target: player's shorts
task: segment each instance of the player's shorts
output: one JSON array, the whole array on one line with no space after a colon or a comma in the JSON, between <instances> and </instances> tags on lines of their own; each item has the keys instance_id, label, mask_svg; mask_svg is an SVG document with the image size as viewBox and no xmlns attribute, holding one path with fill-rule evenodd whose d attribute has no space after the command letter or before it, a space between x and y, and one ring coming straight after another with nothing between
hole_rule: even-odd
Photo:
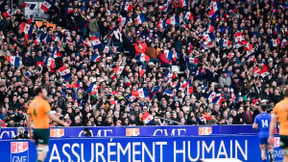
<instances>
[{"instance_id":1,"label":"player's shorts","mask_svg":"<svg viewBox=\"0 0 288 162\"><path fill-rule=\"evenodd\" d=\"M34 129L33 132L33 134L36 145L41 144L46 145L50 144L49 143L50 132L49 129Z\"/></svg>"},{"instance_id":2,"label":"player's shorts","mask_svg":"<svg viewBox=\"0 0 288 162\"><path fill-rule=\"evenodd\" d=\"M265 145L263 144L267 145L268 143L268 138L270 137L264 136L260 136L258 137L259 139L259 144L261 145Z\"/></svg>"},{"instance_id":3,"label":"player's shorts","mask_svg":"<svg viewBox=\"0 0 288 162\"><path fill-rule=\"evenodd\" d=\"M280 135L280 147L283 149L287 149L288 147L288 136L282 135Z\"/></svg>"}]
</instances>

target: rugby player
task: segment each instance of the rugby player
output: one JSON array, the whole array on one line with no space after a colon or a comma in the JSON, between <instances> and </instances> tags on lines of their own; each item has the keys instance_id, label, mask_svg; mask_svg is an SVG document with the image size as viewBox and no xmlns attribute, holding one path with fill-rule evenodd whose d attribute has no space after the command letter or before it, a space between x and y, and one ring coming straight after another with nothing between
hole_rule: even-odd
<instances>
[{"instance_id":1,"label":"rugby player","mask_svg":"<svg viewBox=\"0 0 288 162\"><path fill-rule=\"evenodd\" d=\"M260 107L259 106L259 110L260 114L259 114L255 117L254 122L252 126L255 129L259 129L258 135L259 139L259 143L261 152L261 158L263 162L266 162L267 159L266 154L266 146L267 146L269 158L270 162L273 162L273 145L270 145L268 142L269 132L269 128L271 119L271 115L268 113L267 112L267 107L265 104Z\"/></svg>"},{"instance_id":2,"label":"rugby player","mask_svg":"<svg viewBox=\"0 0 288 162\"><path fill-rule=\"evenodd\" d=\"M283 162L288 162L288 88L285 88L284 93L284 99L279 102L275 105L273 109L271 122L270 124L269 143L272 145L274 142L274 133L278 119L279 119L280 127L280 133L279 131L280 137L280 146L283 151L283 157L284 155Z\"/></svg>"},{"instance_id":3,"label":"rugby player","mask_svg":"<svg viewBox=\"0 0 288 162\"><path fill-rule=\"evenodd\" d=\"M50 104L47 100L47 90L42 87L38 87L34 90L36 95L32 102L29 104L28 111L28 118L27 125L30 137L30 139L35 141L37 149L37 162L44 162L47 153L49 149L48 145L49 143L49 138L50 134L49 129L49 119L55 121L60 124L64 126L69 126L68 124L63 121L59 120L54 114L50 112L51 110ZM31 123L33 119L33 133L32 135L32 130Z\"/></svg>"}]
</instances>

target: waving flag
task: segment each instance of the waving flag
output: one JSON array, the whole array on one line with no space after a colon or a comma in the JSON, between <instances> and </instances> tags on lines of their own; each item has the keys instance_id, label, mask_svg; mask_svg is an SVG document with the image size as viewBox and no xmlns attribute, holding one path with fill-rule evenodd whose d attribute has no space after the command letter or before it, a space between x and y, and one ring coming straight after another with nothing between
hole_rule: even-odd
<instances>
[{"instance_id":1,"label":"waving flag","mask_svg":"<svg viewBox=\"0 0 288 162\"><path fill-rule=\"evenodd\" d=\"M81 43L86 47L91 47L92 45L90 40L85 40Z\"/></svg>"},{"instance_id":2,"label":"waving flag","mask_svg":"<svg viewBox=\"0 0 288 162\"><path fill-rule=\"evenodd\" d=\"M288 43L286 39L283 39L281 43L281 48L285 48L285 47L287 44Z\"/></svg>"},{"instance_id":3,"label":"waving flag","mask_svg":"<svg viewBox=\"0 0 288 162\"><path fill-rule=\"evenodd\" d=\"M59 53L59 48L54 48L52 52L52 56L50 57L57 58L62 56L60 52Z\"/></svg>"},{"instance_id":4,"label":"waving flag","mask_svg":"<svg viewBox=\"0 0 288 162\"><path fill-rule=\"evenodd\" d=\"M212 91L211 91L206 95L206 99L207 98L209 102L212 102L216 96L216 92Z\"/></svg>"},{"instance_id":5,"label":"waving flag","mask_svg":"<svg viewBox=\"0 0 288 162\"><path fill-rule=\"evenodd\" d=\"M166 95L170 97L174 97L174 95L173 91L172 91L168 89L166 89L165 92Z\"/></svg>"},{"instance_id":6,"label":"waving flag","mask_svg":"<svg viewBox=\"0 0 288 162\"><path fill-rule=\"evenodd\" d=\"M157 93L160 88L159 86L154 86L151 91L151 92L153 95L157 94Z\"/></svg>"},{"instance_id":7,"label":"waving flag","mask_svg":"<svg viewBox=\"0 0 288 162\"><path fill-rule=\"evenodd\" d=\"M188 64L199 64L200 63L198 58L187 57L186 55L185 60Z\"/></svg>"},{"instance_id":8,"label":"waving flag","mask_svg":"<svg viewBox=\"0 0 288 162\"><path fill-rule=\"evenodd\" d=\"M207 32L210 33L214 33L215 27L213 25L209 24L207 28Z\"/></svg>"},{"instance_id":9,"label":"waving flag","mask_svg":"<svg viewBox=\"0 0 288 162\"><path fill-rule=\"evenodd\" d=\"M150 113L146 112L142 115L142 119L145 125L149 125L153 123L154 120L152 115Z\"/></svg>"},{"instance_id":10,"label":"waving flag","mask_svg":"<svg viewBox=\"0 0 288 162\"><path fill-rule=\"evenodd\" d=\"M205 32L202 37L207 43L209 42L213 42L215 39L215 37L213 33L207 33Z\"/></svg>"},{"instance_id":11,"label":"waving flag","mask_svg":"<svg viewBox=\"0 0 288 162\"><path fill-rule=\"evenodd\" d=\"M189 11L185 13L184 16L184 20L189 20L193 21L194 19L194 18L193 14Z\"/></svg>"},{"instance_id":12,"label":"waving flag","mask_svg":"<svg viewBox=\"0 0 288 162\"><path fill-rule=\"evenodd\" d=\"M191 83L190 81L189 84L187 88L187 94L189 95L193 93L194 92L194 88L192 84Z\"/></svg>"},{"instance_id":13,"label":"waving flag","mask_svg":"<svg viewBox=\"0 0 288 162\"><path fill-rule=\"evenodd\" d=\"M227 47L231 46L232 42L226 39L221 39L219 42L219 46L222 47Z\"/></svg>"},{"instance_id":14,"label":"waving flag","mask_svg":"<svg viewBox=\"0 0 288 162\"><path fill-rule=\"evenodd\" d=\"M22 22L20 25L20 31L24 33L25 35L25 39L28 40L30 35L32 34L32 25L27 24L29 23Z\"/></svg>"},{"instance_id":15,"label":"waving flag","mask_svg":"<svg viewBox=\"0 0 288 162\"><path fill-rule=\"evenodd\" d=\"M135 101L137 98L131 94L127 94L129 95L125 96L128 101L131 102Z\"/></svg>"},{"instance_id":16,"label":"waving flag","mask_svg":"<svg viewBox=\"0 0 288 162\"><path fill-rule=\"evenodd\" d=\"M101 58L99 54L95 53L94 53L90 60L90 62L98 62L100 59Z\"/></svg>"},{"instance_id":17,"label":"waving flag","mask_svg":"<svg viewBox=\"0 0 288 162\"><path fill-rule=\"evenodd\" d=\"M162 28L160 29L164 29L166 26L166 20L163 19L159 21L157 25L157 27Z\"/></svg>"},{"instance_id":18,"label":"waving flag","mask_svg":"<svg viewBox=\"0 0 288 162\"><path fill-rule=\"evenodd\" d=\"M218 95L220 96L216 96L213 100L212 103L217 104L221 106L223 101L225 101L225 97L224 99L223 95Z\"/></svg>"},{"instance_id":19,"label":"waving flag","mask_svg":"<svg viewBox=\"0 0 288 162\"><path fill-rule=\"evenodd\" d=\"M179 25L180 21L179 16L173 16L171 17L166 20L166 24L171 25Z\"/></svg>"},{"instance_id":20,"label":"waving flag","mask_svg":"<svg viewBox=\"0 0 288 162\"><path fill-rule=\"evenodd\" d=\"M9 9L1 15L4 15L2 16L6 18L10 16L11 14L11 10Z\"/></svg>"},{"instance_id":21,"label":"waving flag","mask_svg":"<svg viewBox=\"0 0 288 162\"><path fill-rule=\"evenodd\" d=\"M51 36L48 34L46 34L44 39L43 40L44 44L48 45L47 44L51 41Z\"/></svg>"},{"instance_id":22,"label":"waving flag","mask_svg":"<svg viewBox=\"0 0 288 162\"><path fill-rule=\"evenodd\" d=\"M127 0L125 0L123 3L122 10L129 12L132 11L134 7L131 2L127 2Z\"/></svg>"},{"instance_id":23,"label":"waving flag","mask_svg":"<svg viewBox=\"0 0 288 162\"><path fill-rule=\"evenodd\" d=\"M167 12L168 12L168 11L171 7L171 5L168 0L167 0L163 3L159 4L158 10L160 11Z\"/></svg>"},{"instance_id":24,"label":"waving flag","mask_svg":"<svg viewBox=\"0 0 288 162\"><path fill-rule=\"evenodd\" d=\"M138 15L135 20L135 24L138 25L144 23L146 21L145 17L146 16L142 13Z\"/></svg>"},{"instance_id":25,"label":"waving flag","mask_svg":"<svg viewBox=\"0 0 288 162\"><path fill-rule=\"evenodd\" d=\"M99 88L100 87L93 83L90 83L89 88L88 86L87 91L90 95L94 95L97 94L97 91Z\"/></svg>"},{"instance_id":26,"label":"waving flag","mask_svg":"<svg viewBox=\"0 0 288 162\"><path fill-rule=\"evenodd\" d=\"M59 71L61 75L65 80L69 80L71 76L70 69L66 68L68 67L63 66L59 68Z\"/></svg>"},{"instance_id":27,"label":"waving flag","mask_svg":"<svg viewBox=\"0 0 288 162\"><path fill-rule=\"evenodd\" d=\"M278 47L281 42L279 38L275 39L272 39L271 42L271 46L274 47Z\"/></svg>"},{"instance_id":28,"label":"waving flag","mask_svg":"<svg viewBox=\"0 0 288 162\"><path fill-rule=\"evenodd\" d=\"M32 3L24 3L26 2L22 3L22 6L20 7L25 8L30 8L28 9L33 10L36 6L36 4Z\"/></svg>"},{"instance_id":29,"label":"waving flag","mask_svg":"<svg viewBox=\"0 0 288 162\"><path fill-rule=\"evenodd\" d=\"M45 1L41 4L41 8L45 13L49 11L48 10L53 6L49 3L51 2Z\"/></svg>"},{"instance_id":30,"label":"waving flag","mask_svg":"<svg viewBox=\"0 0 288 162\"><path fill-rule=\"evenodd\" d=\"M247 43L245 47L244 45L244 50L246 51L248 55L254 53L255 52L252 44L248 43Z\"/></svg>"},{"instance_id":31,"label":"waving flag","mask_svg":"<svg viewBox=\"0 0 288 162\"><path fill-rule=\"evenodd\" d=\"M181 54L178 52L174 51L172 55L172 60L175 62L181 58Z\"/></svg>"},{"instance_id":32,"label":"waving flag","mask_svg":"<svg viewBox=\"0 0 288 162\"><path fill-rule=\"evenodd\" d=\"M255 67L253 73L254 71L254 76L257 77L258 76L265 77L270 74L269 71L269 69L267 65L266 64L262 64L259 66Z\"/></svg>"},{"instance_id":33,"label":"waving flag","mask_svg":"<svg viewBox=\"0 0 288 162\"><path fill-rule=\"evenodd\" d=\"M114 68L114 73L117 74L121 74L124 69L124 66L118 66Z\"/></svg>"},{"instance_id":34,"label":"waving flag","mask_svg":"<svg viewBox=\"0 0 288 162\"><path fill-rule=\"evenodd\" d=\"M92 46L93 46L93 49L96 49L101 47L102 45L98 37L94 36L91 36L90 38Z\"/></svg>"},{"instance_id":35,"label":"waving flag","mask_svg":"<svg viewBox=\"0 0 288 162\"><path fill-rule=\"evenodd\" d=\"M139 77L143 77L143 76L146 72L146 66L144 64L140 67L139 72Z\"/></svg>"},{"instance_id":36,"label":"waving flag","mask_svg":"<svg viewBox=\"0 0 288 162\"><path fill-rule=\"evenodd\" d=\"M144 87L142 88L140 88L138 89L139 97L142 98L148 97L149 93L149 92L148 88Z\"/></svg>"},{"instance_id":37,"label":"waving flag","mask_svg":"<svg viewBox=\"0 0 288 162\"><path fill-rule=\"evenodd\" d=\"M18 66L19 68L20 62L20 57L18 56L7 56L7 61L11 64L17 68Z\"/></svg>"},{"instance_id":38,"label":"waving flag","mask_svg":"<svg viewBox=\"0 0 288 162\"><path fill-rule=\"evenodd\" d=\"M118 25L125 26L128 22L128 18L126 17L121 17L117 19L118 23L120 24Z\"/></svg>"},{"instance_id":39,"label":"waving flag","mask_svg":"<svg viewBox=\"0 0 288 162\"><path fill-rule=\"evenodd\" d=\"M184 7L188 6L188 0L179 0L180 6L180 8L184 8Z\"/></svg>"},{"instance_id":40,"label":"waving flag","mask_svg":"<svg viewBox=\"0 0 288 162\"><path fill-rule=\"evenodd\" d=\"M51 57L47 58L47 60L45 62L45 66L46 64L49 70L49 72L53 71L55 67L55 59Z\"/></svg>"},{"instance_id":41,"label":"waving flag","mask_svg":"<svg viewBox=\"0 0 288 162\"><path fill-rule=\"evenodd\" d=\"M239 31L238 31L234 34L235 44L236 42L236 47L238 47L238 48L242 46L247 44L248 43L244 38L243 33Z\"/></svg>"},{"instance_id":42,"label":"waving flag","mask_svg":"<svg viewBox=\"0 0 288 162\"><path fill-rule=\"evenodd\" d=\"M215 0L212 0L210 4L210 8L209 15L211 19L215 19L218 15L218 10L220 10L221 6L220 2Z\"/></svg>"},{"instance_id":43,"label":"waving flag","mask_svg":"<svg viewBox=\"0 0 288 162\"><path fill-rule=\"evenodd\" d=\"M147 55L143 53L139 54L139 55L137 59L138 62L141 62L150 61L150 57Z\"/></svg>"}]
</instances>

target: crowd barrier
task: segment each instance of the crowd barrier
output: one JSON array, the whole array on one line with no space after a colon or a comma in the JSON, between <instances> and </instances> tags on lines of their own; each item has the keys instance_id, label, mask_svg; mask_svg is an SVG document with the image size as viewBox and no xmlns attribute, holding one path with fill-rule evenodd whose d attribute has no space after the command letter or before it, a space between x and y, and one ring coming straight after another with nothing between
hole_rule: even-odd
<instances>
[{"instance_id":1,"label":"crowd barrier","mask_svg":"<svg viewBox=\"0 0 288 162\"><path fill-rule=\"evenodd\" d=\"M258 137L255 135L221 135L215 135L211 136L178 137L117 137L81 138L67 138L57 139L55 138L50 140L49 149L46 162L67 162L71 161L78 162L90 161L97 162L178 162L197 161L207 159L237 159L241 161L254 162L261 161L258 141ZM0 146L1 161L23 162L36 161L36 152L35 145L33 142L26 140L10 140L0 140ZM283 155L279 147L279 137L275 137L275 145L274 155L276 161L282 160Z\"/></svg>"},{"instance_id":2,"label":"crowd barrier","mask_svg":"<svg viewBox=\"0 0 288 162\"><path fill-rule=\"evenodd\" d=\"M136 136L141 137L162 136L183 136L187 137L187 136L210 135L215 135L238 134L256 134L258 131L253 130L251 125L238 125L234 126L153 126L123 127L87 127L90 131L93 137L115 137ZM50 129L50 136L53 138L75 138L83 136L83 127L69 127L67 128L55 127ZM10 139L14 137L17 133L17 128L0 128L0 139Z\"/></svg>"}]
</instances>

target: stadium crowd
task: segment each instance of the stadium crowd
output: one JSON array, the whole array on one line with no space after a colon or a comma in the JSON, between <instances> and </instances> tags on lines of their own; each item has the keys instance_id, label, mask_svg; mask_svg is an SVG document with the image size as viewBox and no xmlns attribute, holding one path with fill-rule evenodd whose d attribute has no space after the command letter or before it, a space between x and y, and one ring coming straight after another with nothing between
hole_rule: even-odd
<instances>
[{"instance_id":1,"label":"stadium crowd","mask_svg":"<svg viewBox=\"0 0 288 162\"><path fill-rule=\"evenodd\" d=\"M23 8L33 6L26 4L15 5L12 14L6 1L0 1L0 57L1 61L0 70L0 120L3 126L11 127L16 126L25 126L27 108L34 95L34 88L38 86L46 86L49 92L49 101L55 114L68 122L73 126L93 126L166 125L183 124L187 125L202 124L251 124L258 113L257 107L264 102L271 108L274 104L282 99L282 89L287 85L288 63L287 51L288 17L288 3L283 0L198 0L162 0L158 1L118 0L59 0L51 2L45 1L41 8L49 15L48 22L57 24L56 28L48 27L44 21L43 26L37 26L33 17L24 17ZM54 122L50 126L58 126ZM163 120L159 118L165 118L170 120Z\"/></svg>"}]
</instances>

